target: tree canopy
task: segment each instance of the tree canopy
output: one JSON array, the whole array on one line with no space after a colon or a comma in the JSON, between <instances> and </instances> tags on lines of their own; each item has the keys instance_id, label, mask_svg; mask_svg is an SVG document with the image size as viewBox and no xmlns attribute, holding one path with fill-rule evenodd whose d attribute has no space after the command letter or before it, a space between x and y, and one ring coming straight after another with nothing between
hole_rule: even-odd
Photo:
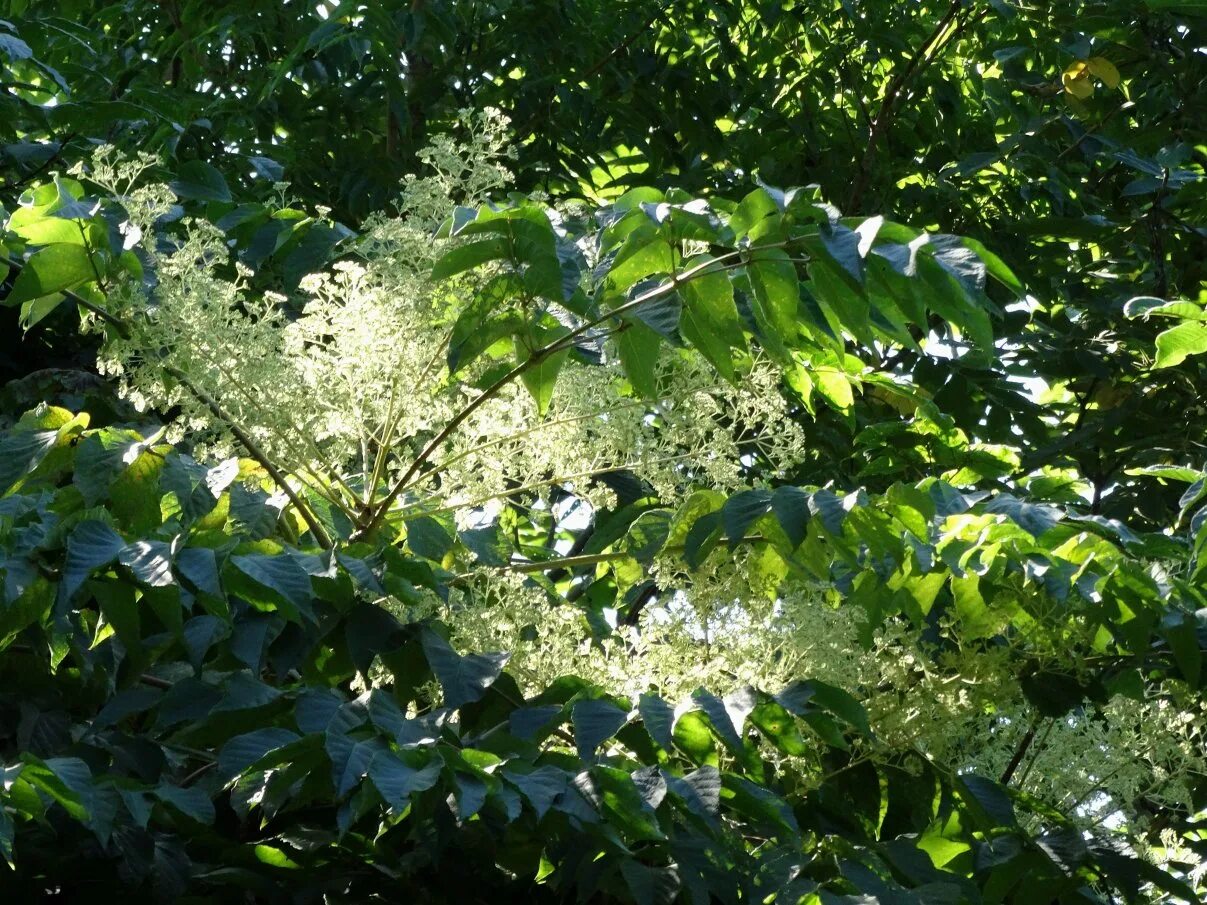
<instances>
[{"instance_id":1,"label":"tree canopy","mask_svg":"<svg viewBox=\"0 0 1207 905\"><path fill-rule=\"evenodd\" d=\"M728 2L193 2L0 2L0 318L0 769L0 891L68 902L120 890L133 901L787 903L1199 902L1207 895L1207 275L1207 7L1197 2L1086 0L1046 9L1009 0Z\"/></svg>"}]
</instances>

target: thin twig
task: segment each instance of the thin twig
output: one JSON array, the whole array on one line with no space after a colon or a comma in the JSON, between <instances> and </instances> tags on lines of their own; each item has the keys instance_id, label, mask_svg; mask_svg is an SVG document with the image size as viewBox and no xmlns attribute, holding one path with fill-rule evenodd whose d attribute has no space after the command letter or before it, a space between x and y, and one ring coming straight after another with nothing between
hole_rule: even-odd
<instances>
[{"instance_id":1,"label":"thin twig","mask_svg":"<svg viewBox=\"0 0 1207 905\"><path fill-rule=\"evenodd\" d=\"M130 331L127 323L109 312L72 291L67 289L57 290L67 299L95 315L113 327L121 338L129 338ZM0 264L8 266L19 275L24 269L26 265L0 253Z\"/></svg>"},{"instance_id":2,"label":"thin twig","mask_svg":"<svg viewBox=\"0 0 1207 905\"><path fill-rule=\"evenodd\" d=\"M848 214L856 211L867 187L872 165L879 143L891 120L898 97L908 80L926 59L928 53L939 41L963 6L963 0L953 0L952 4L927 38L917 49L907 63L889 83L872 124L868 140L846 208Z\"/></svg>"},{"instance_id":3,"label":"thin twig","mask_svg":"<svg viewBox=\"0 0 1207 905\"><path fill-rule=\"evenodd\" d=\"M1039 723L1041 718L1037 715L1021 739L999 780L1000 784L1004 786L1009 784L1035 738Z\"/></svg>"},{"instance_id":4,"label":"thin twig","mask_svg":"<svg viewBox=\"0 0 1207 905\"><path fill-rule=\"evenodd\" d=\"M186 776L180 783L181 786L188 786L205 773L216 766L217 761L208 761Z\"/></svg>"},{"instance_id":5,"label":"thin twig","mask_svg":"<svg viewBox=\"0 0 1207 905\"><path fill-rule=\"evenodd\" d=\"M265 470L293 504L323 549L331 549L333 545L325 531L306 505L288 484L284 476L255 441L227 415L218 402L190 381L186 374L179 369L167 363L159 363L163 370L175 378L218 419L227 424L238 441ZM60 290L64 297L92 313L111 326L123 338L129 338L131 334L128 323L70 290ZM19 273L24 269L24 265L4 255L0 255L0 263L8 266Z\"/></svg>"},{"instance_id":6,"label":"thin twig","mask_svg":"<svg viewBox=\"0 0 1207 905\"><path fill-rule=\"evenodd\" d=\"M633 557L632 551L612 551L599 553L564 557L542 561L524 561L507 563L501 566L488 567L497 571L522 573L526 574L577 568L583 566L618 561ZM759 543L769 541L764 535L749 535L734 540L726 537L718 541L727 546L735 547L744 543ZM666 546L659 552L671 554L683 553L686 548L683 544ZM471 572L458 575L459 580L470 577L475 573Z\"/></svg>"},{"instance_id":7,"label":"thin twig","mask_svg":"<svg viewBox=\"0 0 1207 905\"><path fill-rule=\"evenodd\" d=\"M231 418L214 398L191 382L187 375L177 367L161 362L162 369L172 376L217 418L228 426L236 439L265 470L277 486L284 492L312 533L320 547L326 550L333 549L332 541L307 505L288 483L283 473L278 469L260 446Z\"/></svg>"},{"instance_id":8,"label":"thin twig","mask_svg":"<svg viewBox=\"0 0 1207 905\"><path fill-rule=\"evenodd\" d=\"M1048 723L1038 741L1031 757L1019 778L1018 787L1025 787L1027 779L1039 756L1042 752L1046 743L1048 737L1056 724L1055 720L1049 718Z\"/></svg>"},{"instance_id":9,"label":"thin twig","mask_svg":"<svg viewBox=\"0 0 1207 905\"><path fill-rule=\"evenodd\" d=\"M609 62L629 48L640 37L647 32L650 28L665 12L663 7L659 6L640 28L629 35L618 45L580 76L579 81L588 81L602 70Z\"/></svg>"},{"instance_id":10,"label":"thin twig","mask_svg":"<svg viewBox=\"0 0 1207 905\"><path fill-rule=\"evenodd\" d=\"M30 172L21 177L7 182L0 186L0 192L6 192L26 185L37 178L62 157L68 143L76 137L77 133L70 133L59 141L57 149L45 161Z\"/></svg>"}]
</instances>

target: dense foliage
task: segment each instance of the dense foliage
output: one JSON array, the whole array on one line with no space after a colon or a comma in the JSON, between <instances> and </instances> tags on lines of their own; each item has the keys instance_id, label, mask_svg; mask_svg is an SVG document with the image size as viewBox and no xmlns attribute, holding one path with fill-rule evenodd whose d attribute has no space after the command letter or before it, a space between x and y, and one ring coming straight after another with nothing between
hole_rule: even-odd
<instances>
[{"instance_id":1,"label":"dense foliage","mask_svg":"<svg viewBox=\"0 0 1207 905\"><path fill-rule=\"evenodd\" d=\"M1207 891L1207 407L1205 22L1199 3L1087 1L1050 9L995 2L385 3L24 3L0 4L3 313L11 319L0 420L0 890L68 901L121 889L134 901L317 901L920 902L1200 902Z\"/></svg>"}]
</instances>

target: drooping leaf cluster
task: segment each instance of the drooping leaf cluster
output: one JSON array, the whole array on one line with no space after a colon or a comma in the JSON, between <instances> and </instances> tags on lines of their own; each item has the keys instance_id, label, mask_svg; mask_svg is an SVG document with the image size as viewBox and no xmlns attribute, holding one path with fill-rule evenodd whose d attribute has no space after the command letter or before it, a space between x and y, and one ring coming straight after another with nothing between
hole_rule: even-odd
<instances>
[{"instance_id":1,"label":"drooping leaf cluster","mask_svg":"<svg viewBox=\"0 0 1207 905\"><path fill-rule=\"evenodd\" d=\"M122 888L131 899L292 901L326 894L368 899L409 891L427 901L461 901L489 887L492 901L560 899L568 894L623 902L781 900L852 893L969 901L996 900L994 889L1061 901L1087 883L1131 897L1148 883L1190 899L1194 892L1142 860L1094 840L990 778L953 775L919 753L901 752L873 762L859 752L876 741L862 708L847 692L806 678L779 692L699 690L679 708L650 693L633 703L569 676L527 697L505 669L505 654L462 654L450 646L439 623L401 623L376 603L383 594L412 600L421 588L444 595L456 576L409 553L361 544L316 554L296 545L265 475L248 459L207 466L135 429L89 426L87 417L45 407L27 415L0 440L7 463L0 512L4 600L2 648L5 785L0 847L17 872L4 875L6 893L76 897ZM720 510L728 532L743 534L770 505L791 532L816 511L805 549L828 540L842 550L845 524L875 510L786 489L770 501L731 500ZM968 501L938 483L893 510L900 519L960 510ZM1054 515L998 505L1027 530L1049 536ZM369 691L351 691L376 662L389 677ZM1038 678L1048 699L1068 692L1048 676ZM1164 626L1176 655L1187 650L1172 625Z\"/></svg>"}]
</instances>

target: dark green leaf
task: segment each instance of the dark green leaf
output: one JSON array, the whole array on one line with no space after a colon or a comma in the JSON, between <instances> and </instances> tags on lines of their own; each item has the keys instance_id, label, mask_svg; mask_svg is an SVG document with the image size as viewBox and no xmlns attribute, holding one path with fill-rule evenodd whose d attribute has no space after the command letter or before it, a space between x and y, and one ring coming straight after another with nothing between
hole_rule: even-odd
<instances>
[{"instance_id":1,"label":"dark green leaf","mask_svg":"<svg viewBox=\"0 0 1207 905\"><path fill-rule=\"evenodd\" d=\"M398 812L404 811L410 805L410 798L414 793L424 791L432 787L439 778L442 766L438 760L432 760L420 767L411 766L391 752L381 751L376 754L368 768L368 774L374 785L389 805Z\"/></svg>"},{"instance_id":2,"label":"dark green leaf","mask_svg":"<svg viewBox=\"0 0 1207 905\"><path fill-rule=\"evenodd\" d=\"M215 167L201 160L190 160L181 165L177 173L177 178L169 185L179 198L189 200L228 202L232 200L231 193L223 176Z\"/></svg>"},{"instance_id":3,"label":"dark green leaf","mask_svg":"<svg viewBox=\"0 0 1207 905\"><path fill-rule=\"evenodd\" d=\"M596 699L585 699L574 703L572 710L572 719L575 739L580 757L590 759L603 742L614 736L616 732L628 722L629 714L609 701Z\"/></svg>"},{"instance_id":4,"label":"dark green leaf","mask_svg":"<svg viewBox=\"0 0 1207 905\"><path fill-rule=\"evenodd\" d=\"M735 543L745 538L750 527L758 518L772 510L773 496L771 492L763 489L754 489L736 493L728 499L721 510L721 517L725 532L731 543Z\"/></svg>"},{"instance_id":5,"label":"dark green leaf","mask_svg":"<svg viewBox=\"0 0 1207 905\"><path fill-rule=\"evenodd\" d=\"M221 776L229 780L239 775L296 742L301 738L298 734L287 729L276 727L256 730L236 737L227 742L221 750L218 759L218 770Z\"/></svg>"},{"instance_id":6,"label":"dark green leaf","mask_svg":"<svg viewBox=\"0 0 1207 905\"><path fill-rule=\"evenodd\" d=\"M430 665L444 692L446 707L458 708L481 699L500 674L510 655L502 653L474 654L463 656L456 653L444 639L429 629L424 629L421 635L422 647Z\"/></svg>"},{"instance_id":7,"label":"dark green leaf","mask_svg":"<svg viewBox=\"0 0 1207 905\"><path fill-rule=\"evenodd\" d=\"M95 570L113 564L119 555L126 547L126 543L108 524L98 521L84 521L75 527L68 539L66 559L60 593L64 599L70 600Z\"/></svg>"}]
</instances>

